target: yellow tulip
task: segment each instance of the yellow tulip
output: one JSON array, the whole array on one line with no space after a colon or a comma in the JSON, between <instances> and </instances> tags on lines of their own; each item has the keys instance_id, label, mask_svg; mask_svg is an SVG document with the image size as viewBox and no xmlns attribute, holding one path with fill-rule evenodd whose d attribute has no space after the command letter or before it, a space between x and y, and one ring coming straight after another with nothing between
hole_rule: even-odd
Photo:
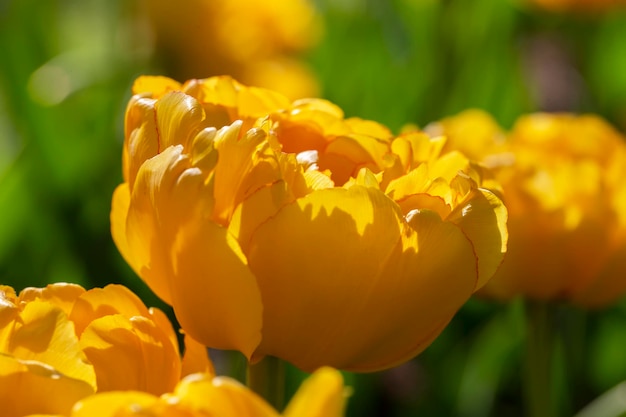
<instances>
[{"instance_id":1,"label":"yellow tulip","mask_svg":"<svg viewBox=\"0 0 626 417\"><path fill-rule=\"evenodd\" d=\"M200 355L197 342L186 338L189 353L182 362L178 354L178 340L166 316L157 309L147 309L137 296L121 285L110 285L102 289L85 290L78 285L59 283L42 288L26 288L18 295L9 287L0 285L0 387L3 416L19 416L37 413L60 414L67 415L75 402L95 392L124 389L140 390L157 394L171 391L183 375L199 371L213 372L208 357Z\"/></svg>"},{"instance_id":2,"label":"yellow tulip","mask_svg":"<svg viewBox=\"0 0 626 417\"><path fill-rule=\"evenodd\" d=\"M460 146L473 140L475 132L493 132L491 144L483 139L482 160L495 168L495 175L502 187L503 198L509 211L509 248L504 261L495 276L480 293L503 301L518 296L541 300L567 300L579 305L589 307L606 305L621 297L626 290L626 279L621 278L626 271L626 151L625 138L607 123L598 117L590 115L578 116L567 114L534 114L520 117L510 133L504 134L487 114L471 111L444 121L431 129L449 134L451 142Z\"/></svg>"},{"instance_id":3,"label":"yellow tulip","mask_svg":"<svg viewBox=\"0 0 626 417\"><path fill-rule=\"evenodd\" d=\"M243 416L256 417L279 417L280 413L253 392L231 378L198 373L186 377L178 384L173 392L158 397L147 393L134 391L117 391L98 394L88 397L75 405L70 417L120 417L129 416L180 417L199 417L206 416L235 417ZM330 368L321 368L306 380L287 407L284 417L339 417L344 415L346 394L341 373Z\"/></svg>"},{"instance_id":4,"label":"yellow tulip","mask_svg":"<svg viewBox=\"0 0 626 417\"><path fill-rule=\"evenodd\" d=\"M344 119L340 109L324 100L303 100L287 104L274 93L244 86L224 78L188 82L177 91L170 91L171 79L139 78L128 108L124 154L124 182L114 192L111 216L113 238L125 259L160 297L171 304L184 330L196 339L213 348L241 350L253 363L266 355L280 357L307 371L326 365L348 370L369 371L394 366L418 354L438 335L461 305L491 277L506 248L506 211L497 196L482 187L482 171L459 154L439 159L438 142L402 136L397 144L385 126L359 119ZM419 160L420 154L430 154L431 160Z\"/></svg>"}]
</instances>

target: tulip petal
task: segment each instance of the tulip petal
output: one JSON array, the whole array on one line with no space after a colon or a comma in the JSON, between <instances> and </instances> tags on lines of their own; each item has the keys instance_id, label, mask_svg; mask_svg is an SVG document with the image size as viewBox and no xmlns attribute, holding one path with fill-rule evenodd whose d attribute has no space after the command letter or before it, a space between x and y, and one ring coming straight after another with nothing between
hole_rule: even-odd
<instances>
[{"instance_id":1,"label":"tulip petal","mask_svg":"<svg viewBox=\"0 0 626 417\"><path fill-rule=\"evenodd\" d=\"M361 168L367 168L375 172L379 172L383 166L383 158L389 151L389 146L385 141L370 136L362 135L352 134L338 137L329 143L325 150L320 156L319 166L320 170L330 170L332 174L331 178L336 184L341 185L345 183L350 177L355 177Z\"/></svg>"},{"instance_id":2,"label":"tulip petal","mask_svg":"<svg viewBox=\"0 0 626 417\"><path fill-rule=\"evenodd\" d=\"M334 189L317 191L284 207L275 217L264 223L252 237L249 257L251 268L257 277L264 302L264 339L255 356L269 354L284 358L305 370L324 365L350 370L369 371L384 368L408 359L426 347L473 292L477 279L476 259L471 244L459 228L441 220L436 213L425 211L412 216L411 227L403 232L398 207L377 189L354 186L349 189Z\"/></svg>"},{"instance_id":3,"label":"tulip petal","mask_svg":"<svg viewBox=\"0 0 626 417\"><path fill-rule=\"evenodd\" d=\"M343 378L340 372L334 369L325 367L318 370L305 380L287 406L283 414L284 417L340 417L344 416L345 404L347 395L343 385Z\"/></svg>"},{"instance_id":4,"label":"tulip petal","mask_svg":"<svg viewBox=\"0 0 626 417\"><path fill-rule=\"evenodd\" d=\"M20 417L32 414L56 414L64 416L69 415L73 405L81 399L93 394L95 388L83 380L71 378L57 371L46 364L34 361L22 361L12 357L0 355L0 401L3 417Z\"/></svg>"},{"instance_id":5,"label":"tulip petal","mask_svg":"<svg viewBox=\"0 0 626 417\"><path fill-rule=\"evenodd\" d=\"M239 101L238 99L239 114L244 117L252 117L257 118L282 109L286 109L290 107L291 103L286 97L279 93L274 91L256 87L249 87L242 89L239 93Z\"/></svg>"},{"instance_id":6,"label":"tulip petal","mask_svg":"<svg viewBox=\"0 0 626 417\"><path fill-rule=\"evenodd\" d=\"M38 299L50 302L59 307L69 316L72 308L78 297L85 293L85 289L79 285L68 283L53 283L55 284L50 284L43 288L27 287L20 292L20 301L25 302L29 302Z\"/></svg>"},{"instance_id":7,"label":"tulip petal","mask_svg":"<svg viewBox=\"0 0 626 417\"><path fill-rule=\"evenodd\" d=\"M11 329L6 329L6 326L12 322L19 313L18 298L13 288L9 286L0 285L0 346L4 346L5 342L5 332L8 338Z\"/></svg>"},{"instance_id":8,"label":"tulip petal","mask_svg":"<svg viewBox=\"0 0 626 417\"><path fill-rule=\"evenodd\" d=\"M128 244L127 229L126 225L130 204L130 189L128 183L121 183L114 191L112 199L112 205L110 215L110 221L112 238L118 250L124 259L138 276L141 270L141 265L138 261L137 256L132 253Z\"/></svg>"},{"instance_id":9,"label":"tulip petal","mask_svg":"<svg viewBox=\"0 0 626 417\"><path fill-rule=\"evenodd\" d=\"M249 357L261 340L262 314L261 297L254 277L248 268L246 259L237 242L227 229L208 221L190 223L181 228L173 250L176 285L172 288L174 310L181 325L191 336L207 346L222 349L237 349Z\"/></svg>"},{"instance_id":10,"label":"tulip petal","mask_svg":"<svg viewBox=\"0 0 626 417\"><path fill-rule=\"evenodd\" d=\"M182 405L190 409L205 413L211 416L220 416L229 417L244 416L267 417L279 417L277 412L256 394L236 381L227 377L214 377L204 374L194 374L183 379L176 388L173 398Z\"/></svg>"},{"instance_id":11,"label":"tulip petal","mask_svg":"<svg viewBox=\"0 0 626 417\"><path fill-rule=\"evenodd\" d=\"M111 392L99 393L89 397L77 403L71 413L71 417L116 417L131 416L135 414L142 415L141 411L148 410L159 402L159 398L153 395L147 393L134 391L122 391L118 392Z\"/></svg>"},{"instance_id":12,"label":"tulip petal","mask_svg":"<svg viewBox=\"0 0 626 417\"><path fill-rule=\"evenodd\" d=\"M96 381L93 367L86 362L86 358L80 348L73 324L61 308L44 301L31 301L25 305L19 316L19 320L15 321L7 341L7 345L0 347L1 351L22 360L32 360L41 362L50 366L70 378L82 380L95 387Z\"/></svg>"},{"instance_id":13,"label":"tulip petal","mask_svg":"<svg viewBox=\"0 0 626 417\"><path fill-rule=\"evenodd\" d=\"M507 249L508 234L507 229L507 211L502 201L487 189L477 189L466 202L456 207L446 219L460 227L472 243L478 259L479 277L477 288L481 287L493 276L503 259Z\"/></svg>"},{"instance_id":14,"label":"tulip petal","mask_svg":"<svg viewBox=\"0 0 626 417\"><path fill-rule=\"evenodd\" d=\"M176 352L176 356L180 357L179 343L178 339L177 334L170 320L167 316L163 311L159 309L151 306L148 310L150 315L146 317L150 318L155 323L158 328L160 328L169 339L170 340L170 344ZM179 329L179 333L183 331Z\"/></svg>"},{"instance_id":15,"label":"tulip petal","mask_svg":"<svg viewBox=\"0 0 626 417\"><path fill-rule=\"evenodd\" d=\"M201 344L187 334L184 334L184 354L182 359L181 378L194 373L204 373L215 377L215 372L213 364L209 356L207 347Z\"/></svg>"},{"instance_id":16,"label":"tulip petal","mask_svg":"<svg viewBox=\"0 0 626 417\"><path fill-rule=\"evenodd\" d=\"M135 94L149 93L154 97L160 97L171 91L176 91L181 89L181 84L178 82L170 78L162 76L140 76L134 81L132 88L132 93Z\"/></svg>"},{"instance_id":17,"label":"tulip petal","mask_svg":"<svg viewBox=\"0 0 626 417\"><path fill-rule=\"evenodd\" d=\"M204 118L204 112L199 102L193 97L178 91L174 91L166 94L155 104L155 108L157 119L157 127L159 148L159 152L173 145L182 144L186 149L193 138L203 127L201 124Z\"/></svg>"},{"instance_id":18,"label":"tulip petal","mask_svg":"<svg viewBox=\"0 0 626 417\"><path fill-rule=\"evenodd\" d=\"M218 152L218 163L215 169L214 179L215 217L217 221L225 225L229 222L233 211L239 203L255 191L276 181L280 178L280 171L278 167L278 162L273 151L269 148L265 139L265 132L260 129L253 129L246 132L240 138L241 122L236 122L231 125L220 130L217 134L215 141L215 147Z\"/></svg>"},{"instance_id":19,"label":"tulip petal","mask_svg":"<svg viewBox=\"0 0 626 417\"><path fill-rule=\"evenodd\" d=\"M155 109L155 100L146 98L141 96L135 96L131 98L127 107L125 119L125 135L126 139L124 148L123 159L123 172L125 181L133 188L137 173L141 165L148 159L158 154L160 148L156 114Z\"/></svg>"},{"instance_id":20,"label":"tulip petal","mask_svg":"<svg viewBox=\"0 0 626 417\"><path fill-rule=\"evenodd\" d=\"M189 214L182 211L181 202L168 197L175 188L177 180L189 166L187 159L182 153L182 146L169 147L153 158L145 162L139 170L135 186L130 197L124 235L114 241L122 242L120 249L126 248L132 261L133 268L158 296L171 305L170 282L171 271L170 258L170 249L175 231L175 223ZM112 217L123 210L126 197L124 189L120 190L114 203L119 203L119 212L114 204ZM121 225L112 222L112 230L115 236L123 233ZM194 205L190 204L189 211L203 202L199 201ZM186 201L198 194L192 193L184 200ZM197 179L195 184L202 183L203 179ZM126 236L125 246L123 236Z\"/></svg>"},{"instance_id":21,"label":"tulip petal","mask_svg":"<svg viewBox=\"0 0 626 417\"><path fill-rule=\"evenodd\" d=\"M377 189L354 185L351 189L336 188L316 191L280 210L277 215L261 225L251 239L249 254L250 266L258 280L263 297L264 313L263 340L258 355L271 354L288 360L305 369L311 369L321 364L314 362L321 357L328 358L326 364L342 367L348 365L353 352L352 333L347 331L359 321L365 324L371 315L379 315L373 304L372 294L394 285L382 285L379 273L400 237L400 215L396 205ZM346 302L354 307L346 309ZM378 329L368 330L375 333Z\"/></svg>"},{"instance_id":22,"label":"tulip petal","mask_svg":"<svg viewBox=\"0 0 626 417\"><path fill-rule=\"evenodd\" d=\"M238 206L233 215L229 227L229 231L237 240L245 254L248 250L250 237L257 227L269 218L275 215L280 208L292 200L286 185L283 181L279 181L269 186L261 189L256 192Z\"/></svg>"},{"instance_id":23,"label":"tulip petal","mask_svg":"<svg viewBox=\"0 0 626 417\"><path fill-rule=\"evenodd\" d=\"M117 390L136 390L143 391L158 395L171 391L174 387L180 375L180 361L178 355L178 350L173 347L169 336L151 320L147 318L138 316L127 318L121 315L108 315L95 320L86 328L81 337L80 343L87 357L96 370L98 392Z\"/></svg>"},{"instance_id":24,"label":"tulip petal","mask_svg":"<svg viewBox=\"0 0 626 417\"><path fill-rule=\"evenodd\" d=\"M362 119L357 117L353 117L345 120L346 125L348 125L353 133L365 135L382 140L388 143L391 142L391 139L393 136L392 132L385 126L377 122L369 120Z\"/></svg>"},{"instance_id":25,"label":"tulip petal","mask_svg":"<svg viewBox=\"0 0 626 417\"><path fill-rule=\"evenodd\" d=\"M399 156L402 166L404 167L405 173L417 167L423 163L435 160L441 153L443 147L446 142L445 138L441 137L432 138L425 133L421 132L412 132L397 137L392 141L391 148L392 152Z\"/></svg>"},{"instance_id":26,"label":"tulip petal","mask_svg":"<svg viewBox=\"0 0 626 417\"><path fill-rule=\"evenodd\" d=\"M98 318L109 315L120 314L128 318L139 315L149 317L149 311L138 297L127 288L121 285L110 284L103 288L94 288L89 290L80 296L76 301L69 317L74 322L76 334L80 337L84 329L93 321Z\"/></svg>"}]
</instances>

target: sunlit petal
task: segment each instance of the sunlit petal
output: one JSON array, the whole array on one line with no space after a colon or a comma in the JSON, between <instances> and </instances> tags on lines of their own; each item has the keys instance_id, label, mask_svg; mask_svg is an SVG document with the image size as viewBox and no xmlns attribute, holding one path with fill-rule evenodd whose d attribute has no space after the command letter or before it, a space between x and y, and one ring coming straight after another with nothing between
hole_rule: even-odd
<instances>
[{"instance_id":1,"label":"sunlit petal","mask_svg":"<svg viewBox=\"0 0 626 417\"><path fill-rule=\"evenodd\" d=\"M74 404L79 400L93 394L95 388L83 380L69 377L59 372L53 368L40 362L21 360L0 354L0 401L3 417L20 417L31 414L44 414L68 416Z\"/></svg>"},{"instance_id":2,"label":"sunlit petal","mask_svg":"<svg viewBox=\"0 0 626 417\"><path fill-rule=\"evenodd\" d=\"M321 368L314 373L306 380L302 384L287 406L283 414L284 417L340 417L344 415L347 394L343 384L343 378L340 372L331 368Z\"/></svg>"}]
</instances>

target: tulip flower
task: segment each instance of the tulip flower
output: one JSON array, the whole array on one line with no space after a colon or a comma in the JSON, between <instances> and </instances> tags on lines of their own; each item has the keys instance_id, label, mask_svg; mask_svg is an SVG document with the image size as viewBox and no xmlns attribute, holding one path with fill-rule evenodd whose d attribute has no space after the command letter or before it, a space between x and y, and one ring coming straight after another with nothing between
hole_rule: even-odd
<instances>
[{"instance_id":1,"label":"tulip flower","mask_svg":"<svg viewBox=\"0 0 626 417\"><path fill-rule=\"evenodd\" d=\"M156 417L177 416L199 417L206 416L235 417L241 416L262 417L336 417L344 415L346 394L341 374L337 371L330 368L320 368L305 381L282 415L254 393L231 378L225 377L216 377L206 374L192 374L181 380L172 393L168 393L159 397L142 392L130 391L117 391L93 395L77 403L68 417L92 417L143 416L148 415Z\"/></svg>"},{"instance_id":2,"label":"tulip flower","mask_svg":"<svg viewBox=\"0 0 626 417\"><path fill-rule=\"evenodd\" d=\"M502 300L507 300L517 296L546 301L565 300L584 307L599 307L607 305L622 297L626 289L625 271L626 235L626 138L599 117L589 115L577 116L569 114L534 114L520 117L507 135L499 129L488 115L475 111L468 111L430 127L431 131L448 134L450 141L461 147L473 142L475 132L484 132L481 160L493 167L495 175L502 187L502 195L509 212L509 247L504 261L492 280L481 290L480 294ZM489 131L492 136L491 143L486 139Z\"/></svg>"},{"instance_id":3,"label":"tulip flower","mask_svg":"<svg viewBox=\"0 0 626 417\"><path fill-rule=\"evenodd\" d=\"M197 342L186 337L187 349L185 359L181 362L178 351L178 340L166 316L157 309L147 309L135 294L119 284L86 291L78 285L59 283L42 288L26 288L17 295L11 287L0 286L0 398L3 405L3 416L19 416L36 413L67 415L76 401L96 392L129 389L157 394L171 391L186 372L212 372L212 366L205 355L199 354Z\"/></svg>"},{"instance_id":4,"label":"tulip flower","mask_svg":"<svg viewBox=\"0 0 626 417\"><path fill-rule=\"evenodd\" d=\"M191 81L179 87L170 79L149 77L138 79L127 111L124 153L124 182L114 192L111 215L112 235L123 257L160 298L171 304L184 331L209 347L240 350L253 363L268 355L286 360L307 371L326 365L348 370L369 371L388 368L414 357L433 341L464 302L490 278L506 250L506 210L495 194L483 186L484 171L458 153L440 157L443 139L432 140L422 133L394 138L387 128L377 123L355 118L345 119L339 107L323 100L302 100L290 103L270 91L244 86L225 77Z\"/></svg>"},{"instance_id":5,"label":"tulip flower","mask_svg":"<svg viewBox=\"0 0 626 417\"><path fill-rule=\"evenodd\" d=\"M155 51L169 74L181 79L227 74L247 83L274 89L294 99L316 95L319 87L312 70L297 56L313 47L320 38L322 22L310 0L278 0L262 3L250 0L186 0L173 3L166 0L154 0L143 4L142 17L148 17L148 27L153 33L155 40Z\"/></svg>"}]
</instances>

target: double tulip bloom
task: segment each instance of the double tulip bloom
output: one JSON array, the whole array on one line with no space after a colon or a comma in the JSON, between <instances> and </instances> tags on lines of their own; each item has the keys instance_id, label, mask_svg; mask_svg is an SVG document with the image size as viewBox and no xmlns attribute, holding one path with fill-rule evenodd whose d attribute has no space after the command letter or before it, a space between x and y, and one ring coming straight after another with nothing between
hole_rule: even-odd
<instances>
[{"instance_id":1,"label":"double tulip bloom","mask_svg":"<svg viewBox=\"0 0 626 417\"><path fill-rule=\"evenodd\" d=\"M166 316L157 309L147 309L136 295L123 286L111 285L86 291L81 286L70 284L52 284L44 288L27 288L17 295L11 287L0 286L0 403L3 417L41 416L60 417L168 416L183 415L191 417L212 415L228 417L242 416L278 417L279 413L258 396L237 382L227 377L215 377L204 347L185 336L185 355L181 361L176 335ZM283 417L338 417L342 415L346 396L341 375L337 370L322 368L306 381L290 402Z\"/></svg>"},{"instance_id":2,"label":"double tulip bloom","mask_svg":"<svg viewBox=\"0 0 626 417\"><path fill-rule=\"evenodd\" d=\"M482 168L455 151L442 155L445 138L431 138L420 132L394 137L386 127L371 121L344 118L340 109L328 101L308 99L292 103L276 92L241 85L226 76L180 83L161 77L142 77L136 81L127 111L123 165L124 182L114 192L111 219L113 237L123 257L156 294L172 306L185 332L209 347L241 350L253 363L266 355L280 357L307 371L326 365L349 370L370 371L394 366L418 354L435 339L462 304L491 277L505 254L507 237L505 209Z\"/></svg>"},{"instance_id":3,"label":"double tulip bloom","mask_svg":"<svg viewBox=\"0 0 626 417\"><path fill-rule=\"evenodd\" d=\"M506 257L493 279L481 290L483 294L503 301L519 296L546 301L565 300L584 307L601 307L613 302L626 293L626 138L600 118L591 115L551 114L534 114L520 117L510 132L504 132L487 114L477 111L468 111L429 127L430 132L447 135L451 144L493 167L493 171L502 187L503 198L509 211L509 245Z\"/></svg>"},{"instance_id":4,"label":"double tulip bloom","mask_svg":"<svg viewBox=\"0 0 626 417\"><path fill-rule=\"evenodd\" d=\"M187 337L185 359L181 360L176 334L166 316L158 309L147 309L139 298L123 286L115 285L85 291L82 287L72 284L52 284L44 288L27 288L18 295L10 287L0 286L0 396L3 416L21 416L33 413L68 414L75 402L97 392L120 390L134 390L159 395L171 391L183 375L194 372L213 372L205 348Z\"/></svg>"}]
</instances>

